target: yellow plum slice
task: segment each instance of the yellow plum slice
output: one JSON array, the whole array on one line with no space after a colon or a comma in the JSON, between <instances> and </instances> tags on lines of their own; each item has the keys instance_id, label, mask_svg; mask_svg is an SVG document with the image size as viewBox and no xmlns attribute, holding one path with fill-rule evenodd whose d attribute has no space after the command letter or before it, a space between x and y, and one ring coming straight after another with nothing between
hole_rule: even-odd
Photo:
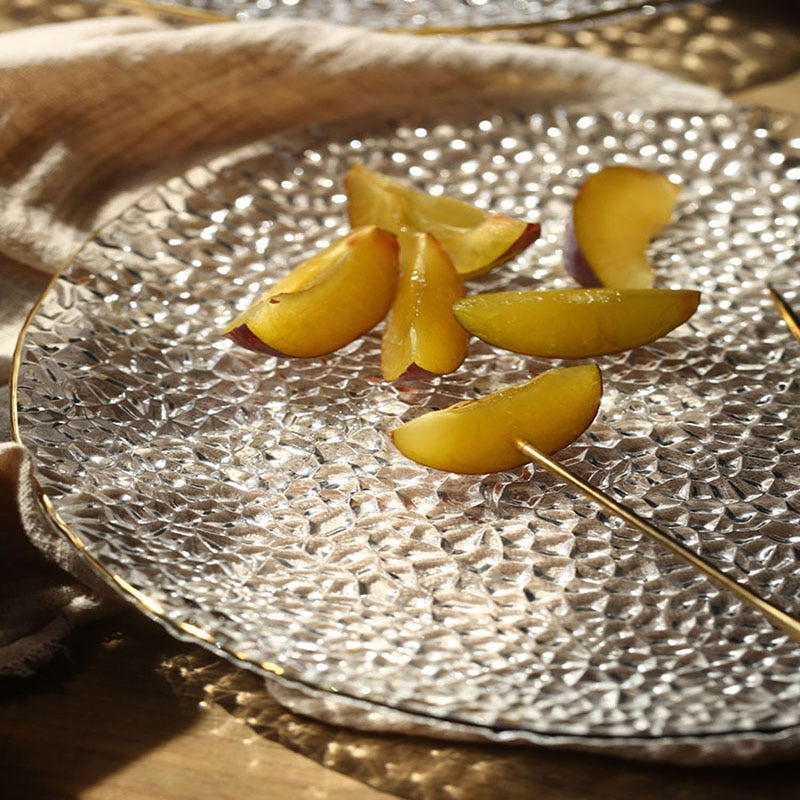
<instances>
[{"instance_id":1,"label":"yellow plum slice","mask_svg":"<svg viewBox=\"0 0 800 800\"><path fill-rule=\"evenodd\" d=\"M298 357L314 357L332 352L353 341L370 330L386 316L394 296L398 274L398 243L394 236L373 226L367 226L355 230L315 254L276 283L226 327L223 333L239 345L255 351Z\"/></svg>"},{"instance_id":2,"label":"yellow plum slice","mask_svg":"<svg viewBox=\"0 0 800 800\"><path fill-rule=\"evenodd\" d=\"M512 469L529 460L514 444L516 439L524 439L548 455L558 451L579 437L591 423L598 410L602 393L602 382L599 369L594 363L553 369L538 375L528 382L504 389L476 400L463 401L447 408L426 413L396 428L392 433L394 444L408 458L435 469L460 473L476 474Z\"/></svg>"},{"instance_id":3,"label":"yellow plum slice","mask_svg":"<svg viewBox=\"0 0 800 800\"><path fill-rule=\"evenodd\" d=\"M449 257L435 238L428 233L407 233L400 236L400 274L396 293L387 321L382 340L381 366L384 379L391 381L401 376L419 371L436 374L443 374L457 369L466 357L469 335L454 317L451 305L465 294L463 281L455 270Z\"/></svg>"},{"instance_id":4,"label":"yellow plum slice","mask_svg":"<svg viewBox=\"0 0 800 800\"><path fill-rule=\"evenodd\" d=\"M671 220L680 190L679 186L657 171L621 165L607 167L587 179L578 191L574 202L571 221L564 244L564 261L566 269L581 285L617 288L651 288L655 278L647 253L648 244Z\"/></svg>"},{"instance_id":5,"label":"yellow plum slice","mask_svg":"<svg viewBox=\"0 0 800 800\"><path fill-rule=\"evenodd\" d=\"M372 224L396 234L406 230L431 233L440 243L450 257L457 272L464 278L475 277L514 257L539 237L541 225L485 211L457 198L445 196L433 196L357 163L349 169L344 182L348 197L348 212L350 223L354 226Z\"/></svg>"},{"instance_id":6,"label":"yellow plum slice","mask_svg":"<svg viewBox=\"0 0 800 800\"><path fill-rule=\"evenodd\" d=\"M478 294L456 301L453 308L456 318L470 333L491 344L520 353L551 358L587 358L629 350L660 338L688 320L696 310L700 299L699 292L693 290L580 288L576 289L529 291L513 291Z\"/></svg>"}]
</instances>

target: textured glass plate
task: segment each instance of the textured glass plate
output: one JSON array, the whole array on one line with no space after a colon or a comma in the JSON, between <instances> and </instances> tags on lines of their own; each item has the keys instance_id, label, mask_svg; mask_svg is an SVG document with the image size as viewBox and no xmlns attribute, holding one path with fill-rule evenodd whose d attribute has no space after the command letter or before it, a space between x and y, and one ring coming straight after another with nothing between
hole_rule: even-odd
<instances>
[{"instance_id":1,"label":"textured glass plate","mask_svg":"<svg viewBox=\"0 0 800 800\"><path fill-rule=\"evenodd\" d=\"M520 381L553 363L502 352L474 341L464 367L446 377L394 386L379 379L379 329L329 358L292 361L248 353L219 336L220 327L286 269L348 229L341 178L354 160L500 212L541 220L543 237L513 262L473 282L472 290L571 285L562 268L560 239L580 181L607 162L657 167L684 183L675 220L651 247L660 286L701 288L703 302L692 321L651 346L600 359L606 388L598 420L561 458L578 472L630 504L719 566L795 614L800 613L800 436L798 429L800 347L781 322L763 287L768 278L795 299L798 216L798 157L771 122L747 111L702 115L524 113L512 100L495 106L442 107L434 114L345 123L259 144L171 180L114 221L85 246L47 293L26 330L18 372L18 435L34 452L43 489L61 520L94 560L154 616L255 668L275 672L295 683L442 721L564 737L684 737L783 731L800 723L800 649L755 613L549 477L531 468L479 477L438 473L409 462L393 449L386 434L403 419Z\"/></svg>"},{"instance_id":2,"label":"textured glass plate","mask_svg":"<svg viewBox=\"0 0 800 800\"><path fill-rule=\"evenodd\" d=\"M660 0L534 0L164 0L160 3L153 0L152 4L163 9L174 8L176 12L209 14L219 17L243 19L289 19L324 20L334 23L382 29L431 29L462 30L520 26L591 19L621 12L636 10L652 12L654 6L673 4ZM128 0L134 4L150 4L152 0Z\"/></svg>"}]
</instances>

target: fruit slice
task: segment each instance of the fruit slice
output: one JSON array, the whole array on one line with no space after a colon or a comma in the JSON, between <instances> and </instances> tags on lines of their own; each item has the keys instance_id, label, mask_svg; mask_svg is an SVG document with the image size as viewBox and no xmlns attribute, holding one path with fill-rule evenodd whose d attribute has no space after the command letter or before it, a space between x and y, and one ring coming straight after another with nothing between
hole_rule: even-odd
<instances>
[{"instance_id":1,"label":"fruit slice","mask_svg":"<svg viewBox=\"0 0 800 800\"><path fill-rule=\"evenodd\" d=\"M514 444L516 438L525 440L547 454L554 453L576 439L590 424L598 411L602 390L600 371L594 363L550 370L525 383L496 392L480 399L458 403L448 408L427 413L400 426L391 433L394 443L403 454L413 460L436 469L462 473L485 473L515 468L529 460Z\"/></svg>"},{"instance_id":2,"label":"fruit slice","mask_svg":"<svg viewBox=\"0 0 800 800\"><path fill-rule=\"evenodd\" d=\"M517 291L477 294L457 301L453 308L456 318L470 333L491 344L521 353L552 358L587 358L628 350L658 339L690 318L698 306L699 292L691 290L645 289L618 290L602 288L533 291Z\"/></svg>"},{"instance_id":3,"label":"fruit slice","mask_svg":"<svg viewBox=\"0 0 800 800\"><path fill-rule=\"evenodd\" d=\"M579 190L574 202L571 224L568 228L564 245L564 261L567 271L583 286L605 286L613 288L648 288L653 285L654 276L647 254L648 243L671 219L680 189L665 176L655 171L629 166L610 166L589 177Z\"/></svg>"},{"instance_id":4,"label":"fruit slice","mask_svg":"<svg viewBox=\"0 0 800 800\"><path fill-rule=\"evenodd\" d=\"M381 366L383 377L390 381L410 372L422 371L441 375L458 368L466 356L469 335L454 317L451 305L465 294L463 282L455 270L449 257L435 238L425 233L402 233L400 237L400 275L396 292L382 340Z\"/></svg>"},{"instance_id":5,"label":"fruit slice","mask_svg":"<svg viewBox=\"0 0 800 800\"><path fill-rule=\"evenodd\" d=\"M457 198L432 196L357 163L352 166L345 177L345 186L348 196L348 211L350 223L354 226L372 224L396 234L404 230L431 233L441 244L450 257L457 272L464 278L477 276L512 258L538 238L541 225L483 211Z\"/></svg>"},{"instance_id":6,"label":"fruit slice","mask_svg":"<svg viewBox=\"0 0 800 800\"><path fill-rule=\"evenodd\" d=\"M279 281L226 327L223 333L238 344L252 350L298 357L311 357L330 353L361 336L382 320L388 311L395 293L398 271L398 244L394 236L373 226L368 226L353 231L314 255Z\"/></svg>"}]
</instances>

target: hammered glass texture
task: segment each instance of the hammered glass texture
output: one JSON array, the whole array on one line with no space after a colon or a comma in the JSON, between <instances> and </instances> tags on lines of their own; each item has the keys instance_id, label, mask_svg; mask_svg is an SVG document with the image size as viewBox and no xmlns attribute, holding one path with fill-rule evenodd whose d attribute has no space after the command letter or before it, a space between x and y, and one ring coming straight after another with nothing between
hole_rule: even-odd
<instances>
[{"instance_id":1,"label":"hammered glass texture","mask_svg":"<svg viewBox=\"0 0 800 800\"><path fill-rule=\"evenodd\" d=\"M478 29L570 21L601 16L607 14L661 5L662 0L540 0L167 0L161 7L202 11L229 18L245 19L322 19L334 23L388 29Z\"/></svg>"},{"instance_id":2,"label":"hammered glass texture","mask_svg":"<svg viewBox=\"0 0 800 800\"><path fill-rule=\"evenodd\" d=\"M759 115L526 114L510 103L487 107L441 108L435 115L348 123L265 142L171 180L109 225L82 250L47 294L25 333L17 397L20 436L35 454L43 489L64 522L103 566L147 598L149 612L257 669L277 670L290 680L443 721L576 737L661 737L778 730L800 724L800 649L753 611L553 479L531 468L477 477L442 474L409 462L392 449L387 433L403 419L505 386L553 365L474 342L463 368L440 378L394 386L379 379L379 329L328 358L292 360L253 354L220 337L219 328L289 267L347 230L343 174L356 159L436 193L445 192L500 212L542 221L542 238L516 260L472 283L471 290L568 286L559 243L580 181L606 163L629 163L658 169L683 183L675 219L650 248L660 286L701 288L702 304L692 321L650 346L599 359L605 387L600 414L588 432L560 455L563 462L791 613L800 614L800 437L798 427L800 348L780 320L763 287L767 278L797 300L798 153Z\"/></svg>"}]
</instances>

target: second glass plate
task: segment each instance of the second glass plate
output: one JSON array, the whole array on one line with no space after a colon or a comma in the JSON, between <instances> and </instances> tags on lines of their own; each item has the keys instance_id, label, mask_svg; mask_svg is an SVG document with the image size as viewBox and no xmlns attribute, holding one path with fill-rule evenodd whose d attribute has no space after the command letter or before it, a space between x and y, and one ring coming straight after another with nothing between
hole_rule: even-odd
<instances>
[{"instance_id":1,"label":"second glass plate","mask_svg":"<svg viewBox=\"0 0 800 800\"><path fill-rule=\"evenodd\" d=\"M362 26L375 29L397 29L422 32L445 31L464 31L570 22L586 21L621 12L645 11L652 12L655 6L676 4L662 0L516 0L165 0L158 2L147 0L128 0L134 5L147 5L164 10L174 10L175 14L206 15L212 18L249 20L260 19L323 20L338 24Z\"/></svg>"}]
</instances>

